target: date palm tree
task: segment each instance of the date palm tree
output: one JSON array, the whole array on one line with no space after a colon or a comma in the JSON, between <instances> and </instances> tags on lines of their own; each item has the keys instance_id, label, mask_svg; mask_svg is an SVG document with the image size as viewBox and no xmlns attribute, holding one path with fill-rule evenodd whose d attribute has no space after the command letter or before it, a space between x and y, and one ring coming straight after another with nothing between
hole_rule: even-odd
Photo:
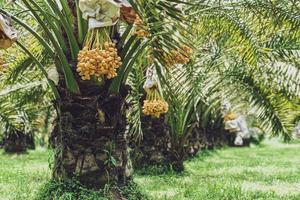
<instances>
[{"instance_id":1,"label":"date palm tree","mask_svg":"<svg viewBox=\"0 0 300 200\"><path fill-rule=\"evenodd\" d=\"M117 78L100 82L92 80L88 81L82 79L76 70L78 53L84 44L84 39L88 32L87 23L83 18L79 6L79 1L67 1L63 0L57 1L49 0L45 1L23 0L13 5L14 9L10 13L9 8L0 10L2 14L10 15L20 29L33 35L43 47L44 52L49 63L55 64L59 77L58 85L54 83L48 75L40 59L33 54L21 40L17 42L18 47L27 53L38 68L46 77L55 97L55 106L58 113L58 117L54 130L51 135L52 145L55 150L55 161L53 171L53 178L60 180L77 176L81 183L89 187L98 188L108 183L120 185L126 184L131 178L131 171L128 149L128 139L125 131L126 125L126 120L125 116L126 106L125 100L128 90L125 86L128 75L134 66L138 66L138 61L141 57L146 58L146 52L151 51L155 62L163 70L161 51L169 51L179 45L185 39L180 35L174 33L174 29L180 29L186 18L179 9L174 9L173 3L165 0L136 1L130 1L131 5L145 24L144 29L149 33L147 38L141 38L134 34L136 27L131 24L120 23L110 28L109 37L117 42L118 53L122 60L122 65L117 72ZM29 25L20 18L25 15L34 20L34 27Z\"/></svg>"}]
</instances>

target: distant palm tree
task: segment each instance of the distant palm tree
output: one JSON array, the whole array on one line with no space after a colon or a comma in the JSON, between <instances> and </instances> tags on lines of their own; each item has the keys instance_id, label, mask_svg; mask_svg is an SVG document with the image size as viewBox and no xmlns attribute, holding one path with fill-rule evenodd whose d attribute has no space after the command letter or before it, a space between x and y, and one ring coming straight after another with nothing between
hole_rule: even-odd
<instances>
[{"instance_id":1,"label":"distant palm tree","mask_svg":"<svg viewBox=\"0 0 300 200\"><path fill-rule=\"evenodd\" d=\"M51 97L52 96L47 88L47 81L38 70L31 70L23 71L23 69L33 67L31 58L26 55L26 54L16 51L16 49L10 49L3 53L2 57L6 57L6 58L1 67L0 78L0 120L1 118L0 124L1 130L0 135L0 139L3 143L5 151L10 153L17 152L24 152L28 148L35 148L34 140L35 132L41 125L41 121L44 117L44 113L49 110ZM30 48L38 56L41 51L40 47L32 37L28 37L26 43L31 45Z\"/></svg>"},{"instance_id":2,"label":"distant palm tree","mask_svg":"<svg viewBox=\"0 0 300 200\"><path fill-rule=\"evenodd\" d=\"M174 67L160 80L165 99L169 102L169 111L164 122L172 127L170 133L174 168L183 169L183 161L186 156L185 147L190 134L192 134L191 128L199 129L204 135L210 127L222 128L222 117L220 111L221 101L230 100L238 112L254 115L264 131L273 135L279 135L287 140L291 138L294 117L297 112L291 100L300 98L299 62L300 52L299 44L300 32L298 28L300 4L296 1L278 1L274 2L260 1L198 1L193 8L186 10L192 17L193 25L189 30L195 35L190 39L197 49L195 57L191 62L184 66L180 65ZM130 100L134 104L131 117L133 126L131 130L135 132L142 132L141 125L138 120L141 114L141 107L138 106L140 98L137 94L142 83L141 78L136 78L139 74L142 78L142 73L137 69L132 75L130 83L137 93ZM148 133L143 135L148 138ZM214 131L208 131L215 135Z\"/></svg>"}]
</instances>

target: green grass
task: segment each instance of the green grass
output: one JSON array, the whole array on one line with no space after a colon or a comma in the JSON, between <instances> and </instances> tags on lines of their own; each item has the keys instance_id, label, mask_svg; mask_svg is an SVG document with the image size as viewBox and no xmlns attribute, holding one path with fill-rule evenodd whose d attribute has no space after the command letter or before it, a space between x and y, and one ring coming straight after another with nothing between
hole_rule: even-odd
<instances>
[{"instance_id":1,"label":"green grass","mask_svg":"<svg viewBox=\"0 0 300 200\"><path fill-rule=\"evenodd\" d=\"M222 199L235 200L250 200L254 199L269 200L294 200L300 200L300 144L292 144L288 145L275 143L271 144L269 143L260 147L244 148L229 148L221 150L209 152L204 152L197 157L185 163L186 171L182 174L178 175L170 172L162 175L157 175L153 172L148 175L142 175L138 172L135 176L135 180L150 197L155 200L171 199L172 200L217 200ZM0 155L0 200L32 200L41 186L50 179L50 172L48 165L49 151L40 150L32 151L25 155L14 156L10 155Z\"/></svg>"},{"instance_id":2,"label":"green grass","mask_svg":"<svg viewBox=\"0 0 300 200\"><path fill-rule=\"evenodd\" d=\"M275 143L276 144L267 144L261 147L243 148L232 148L211 152L206 152L191 160L185 163L186 171L181 175L167 174L158 176L152 175L144 176L137 176L135 179L137 183L141 185L152 198L158 200L168 199L177 200L217 200L222 199L235 200L248 200L257 199L270 200L281 199L300 200L300 144L295 144L287 145Z\"/></svg>"},{"instance_id":3,"label":"green grass","mask_svg":"<svg viewBox=\"0 0 300 200\"><path fill-rule=\"evenodd\" d=\"M50 173L48 161L50 157L50 152L43 149L39 149L35 151L29 151L29 154L13 155L3 154L3 151L0 151L0 200L32 200L37 193L39 188L50 178Z\"/></svg>"}]
</instances>

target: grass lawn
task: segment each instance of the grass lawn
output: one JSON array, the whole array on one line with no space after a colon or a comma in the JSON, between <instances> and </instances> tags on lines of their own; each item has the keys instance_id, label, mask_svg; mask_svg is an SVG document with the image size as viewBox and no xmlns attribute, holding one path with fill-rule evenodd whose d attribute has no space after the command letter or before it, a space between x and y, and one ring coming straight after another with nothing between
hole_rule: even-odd
<instances>
[{"instance_id":1,"label":"grass lawn","mask_svg":"<svg viewBox=\"0 0 300 200\"><path fill-rule=\"evenodd\" d=\"M268 143L260 147L244 148L231 148L210 152L204 152L197 157L185 163L186 171L180 175L170 173L162 175L155 175L154 173L147 175L135 174L135 180L152 199L157 200L169 199L172 200L217 200L222 199L235 200L250 200L254 199L273 200L277 199L290 200L300 200L300 144L292 144L288 145L275 143ZM36 151L31 151L27 154L17 156L0 154L0 200L31 200L34 196L41 185L47 181L50 177L50 171L48 168L48 161L51 157L49 151L40 149Z\"/></svg>"},{"instance_id":2,"label":"grass lawn","mask_svg":"<svg viewBox=\"0 0 300 200\"><path fill-rule=\"evenodd\" d=\"M0 152L0 200L33 200L34 196L41 185L47 181L50 177L50 173L48 161L50 157L50 152L43 149L39 149L35 151L31 151L27 154L19 155L9 155L3 154L3 151Z\"/></svg>"}]
</instances>

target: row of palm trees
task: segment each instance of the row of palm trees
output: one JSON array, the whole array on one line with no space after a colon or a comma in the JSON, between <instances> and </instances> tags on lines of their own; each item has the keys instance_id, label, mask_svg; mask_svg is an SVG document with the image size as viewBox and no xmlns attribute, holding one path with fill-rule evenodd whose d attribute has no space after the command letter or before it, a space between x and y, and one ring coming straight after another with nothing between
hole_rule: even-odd
<instances>
[{"instance_id":1,"label":"row of palm trees","mask_svg":"<svg viewBox=\"0 0 300 200\"><path fill-rule=\"evenodd\" d=\"M84 38L88 31L87 21L82 18L82 13L79 7L80 1L50 0L44 1L22 0L6 6L0 12L11 17L22 34L17 43L18 49L26 53L20 62L11 62L14 66L8 79L26 85L21 77L29 71L26 77L30 77L28 81L32 85L32 80L47 81L48 86L52 96L48 96L45 104L49 107L50 99L53 99L57 117L50 138L51 145L55 150L55 162L53 170L53 177L60 180L78 175L79 180L85 185L91 187L101 187L109 182L124 186L131 179L132 171L129 143L140 143L139 148L143 150L143 144L152 133L144 129L155 126L161 127L161 137L166 144L160 147L168 152L168 163L175 169L183 171L183 162L188 153L187 147L196 131L201 135L217 135L222 131L223 123L220 107L223 101L228 100L233 104L236 112L251 114L257 123L259 128L274 135L280 135L287 139L291 138L291 131L299 110L300 83L299 78L299 3L293 0L277 1L246 0L236 1L169 1L163 0L129 1L131 7L122 5L121 11L124 21L112 26L109 33L110 39L117 42L116 47L122 62L115 78L111 79L83 81L77 71L77 55L84 45ZM143 88L146 77L146 70L153 68L157 81L155 88L159 93L160 98L168 103L168 112L157 119L143 116L143 101L148 97ZM169 58L175 50L183 57L187 53L180 50L184 44L194 50L187 63L176 63L171 66ZM39 86L21 88L22 92L7 92L12 96L11 102L19 103L23 97L12 97L20 94L31 97L44 93L35 91ZM31 110L25 113L41 114L34 109L40 110L44 104L39 102L38 107L30 106ZM36 41L38 48L33 49L26 38ZM48 73L54 64L59 74ZM142 22L134 22L138 15ZM225 137L223 133L218 138Z\"/></svg>"}]
</instances>

